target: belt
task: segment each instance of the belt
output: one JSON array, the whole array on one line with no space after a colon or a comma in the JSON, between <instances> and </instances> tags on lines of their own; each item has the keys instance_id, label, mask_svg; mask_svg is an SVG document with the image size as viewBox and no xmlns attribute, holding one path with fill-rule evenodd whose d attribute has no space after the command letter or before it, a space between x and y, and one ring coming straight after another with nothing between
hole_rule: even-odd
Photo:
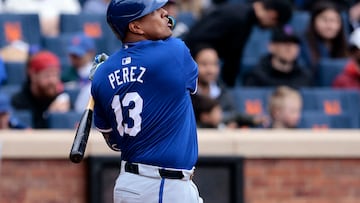
<instances>
[{"instance_id":1,"label":"belt","mask_svg":"<svg viewBox=\"0 0 360 203\"><path fill-rule=\"evenodd\" d=\"M154 166L139 164L131 163L123 161L124 167L125 172L127 172L139 175L151 177L156 177L170 179L178 179L191 180L192 178L193 170L173 170L165 169Z\"/></svg>"}]
</instances>

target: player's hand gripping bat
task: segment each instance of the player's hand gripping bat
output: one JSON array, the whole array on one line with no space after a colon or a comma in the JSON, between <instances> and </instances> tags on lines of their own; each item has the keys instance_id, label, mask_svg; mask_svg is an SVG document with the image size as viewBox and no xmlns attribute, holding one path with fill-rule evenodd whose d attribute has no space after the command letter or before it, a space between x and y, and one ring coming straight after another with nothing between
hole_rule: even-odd
<instances>
[{"instance_id":1,"label":"player's hand gripping bat","mask_svg":"<svg viewBox=\"0 0 360 203\"><path fill-rule=\"evenodd\" d=\"M80 120L73 143L73 144L71 148L70 155L69 157L72 162L76 163L80 163L84 156L87 143L90 131L92 124L93 115L94 101L91 95L87 106ZM96 56L93 63L93 66L90 73L89 78L91 81L93 78L94 74L96 70L108 57L106 54L103 53Z\"/></svg>"}]
</instances>

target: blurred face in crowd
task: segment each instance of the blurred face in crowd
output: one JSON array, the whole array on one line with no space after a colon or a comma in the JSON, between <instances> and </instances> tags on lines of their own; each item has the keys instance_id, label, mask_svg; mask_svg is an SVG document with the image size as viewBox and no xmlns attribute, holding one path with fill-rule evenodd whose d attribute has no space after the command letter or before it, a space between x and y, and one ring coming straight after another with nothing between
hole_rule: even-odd
<instances>
[{"instance_id":1,"label":"blurred face in crowd","mask_svg":"<svg viewBox=\"0 0 360 203\"><path fill-rule=\"evenodd\" d=\"M315 30L322 39L329 40L334 39L339 33L341 29L342 23L341 17L339 13L332 9L327 9L317 15L314 21L314 24Z\"/></svg>"},{"instance_id":2,"label":"blurred face in crowd","mask_svg":"<svg viewBox=\"0 0 360 203\"><path fill-rule=\"evenodd\" d=\"M40 97L49 98L53 98L57 96L59 92L59 88L61 87L60 75L60 71L59 67L49 67L39 72L34 72L30 71L29 74L31 82L31 89L34 95L40 98Z\"/></svg>"},{"instance_id":3,"label":"blurred face in crowd","mask_svg":"<svg viewBox=\"0 0 360 203\"><path fill-rule=\"evenodd\" d=\"M208 85L209 84L217 81L219 74L220 71L219 58L217 54L216 50L215 50L211 48L207 48L202 50L197 54L197 55L195 59L198 65L199 77L198 75L199 81L199 83Z\"/></svg>"},{"instance_id":4,"label":"blurred face in crowd","mask_svg":"<svg viewBox=\"0 0 360 203\"><path fill-rule=\"evenodd\" d=\"M263 27L273 27L277 25L278 23L278 14L275 10L267 9L264 6L262 2L256 2L252 5L254 5L254 8L256 16L259 21L260 25Z\"/></svg>"},{"instance_id":5,"label":"blurred face in crowd","mask_svg":"<svg viewBox=\"0 0 360 203\"><path fill-rule=\"evenodd\" d=\"M222 109L220 105L216 105L211 111L207 113L205 112L200 115L200 121L203 123L213 127L216 128L219 126L223 118L222 115L223 114Z\"/></svg>"},{"instance_id":6,"label":"blurred face in crowd","mask_svg":"<svg viewBox=\"0 0 360 203\"><path fill-rule=\"evenodd\" d=\"M285 128L293 128L297 127L300 121L302 108L302 102L301 98L296 95L288 95L282 99L282 104L277 107L273 112L273 117L274 123L278 123L278 126L282 126Z\"/></svg>"},{"instance_id":7,"label":"blurred face in crowd","mask_svg":"<svg viewBox=\"0 0 360 203\"><path fill-rule=\"evenodd\" d=\"M273 67L280 71L285 72L289 72L292 70L294 62L295 62L299 54L299 49L300 49L298 44L293 42L274 42L269 44L269 52L273 55L272 62Z\"/></svg>"}]
</instances>

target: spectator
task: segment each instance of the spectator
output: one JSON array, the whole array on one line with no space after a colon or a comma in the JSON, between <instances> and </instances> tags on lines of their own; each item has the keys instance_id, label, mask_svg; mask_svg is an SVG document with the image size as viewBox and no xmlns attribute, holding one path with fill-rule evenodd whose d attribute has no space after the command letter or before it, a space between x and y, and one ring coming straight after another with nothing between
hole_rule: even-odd
<instances>
[{"instance_id":1,"label":"spectator","mask_svg":"<svg viewBox=\"0 0 360 203\"><path fill-rule=\"evenodd\" d=\"M196 120L197 124L197 127L202 128L215 128L219 129L225 127L222 116L223 114L222 109L219 102L216 100L206 96L197 94L192 96L192 102L194 110ZM233 128L231 124L229 124L229 128Z\"/></svg>"},{"instance_id":2,"label":"spectator","mask_svg":"<svg viewBox=\"0 0 360 203\"><path fill-rule=\"evenodd\" d=\"M10 103L10 99L8 96L8 95L0 93L0 130L3 129L23 129L28 128L25 124L21 123L18 119L11 115L11 111L12 111Z\"/></svg>"},{"instance_id":3,"label":"spectator","mask_svg":"<svg viewBox=\"0 0 360 203\"><path fill-rule=\"evenodd\" d=\"M231 94L219 79L220 65L219 58L215 49L205 44L203 45L198 45L193 51L193 56L198 65L199 74L198 77L198 89L197 94L204 95L213 99L217 100L221 107L224 115L223 116L224 122L228 124L231 123L232 126L250 126L254 127L266 123L267 119L266 117L260 115L255 117L243 114L238 113L236 109L236 105L234 100Z\"/></svg>"},{"instance_id":4,"label":"spectator","mask_svg":"<svg viewBox=\"0 0 360 203\"><path fill-rule=\"evenodd\" d=\"M232 3L220 5L193 25L189 32L184 38L191 51L195 48L197 44L208 44L215 48L223 61L222 78L226 85L231 87L235 85L236 80L240 64L240 59L245 45L254 26L258 25L265 28L274 27L280 24L283 24L289 20L292 14L292 5L290 1L284 0L259 0L252 3L245 4L241 2L237 3Z\"/></svg>"},{"instance_id":5,"label":"spectator","mask_svg":"<svg viewBox=\"0 0 360 203\"><path fill-rule=\"evenodd\" d=\"M337 88L352 89L356 89L360 91L360 27L354 30L350 37L349 42L350 47L349 47L351 59L349 63L345 66L344 71L337 76L333 83L333 87Z\"/></svg>"},{"instance_id":6,"label":"spectator","mask_svg":"<svg viewBox=\"0 0 360 203\"><path fill-rule=\"evenodd\" d=\"M270 87L274 87L282 85L286 85L295 88L310 86L312 85L312 77L310 71L307 70L299 65L297 61L299 55L300 45L299 47L300 40L294 33L290 26L286 26L283 28L276 29L273 33L271 41L268 46L269 54L262 58L259 63L257 67L250 71L244 78L244 85L247 86Z\"/></svg>"},{"instance_id":7,"label":"spectator","mask_svg":"<svg viewBox=\"0 0 360 203\"><path fill-rule=\"evenodd\" d=\"M315 4L311 12L311 17L309 26L306 32L306 36L303 42L301 57L306 66L312 69L316 74L316 68L320 59L323 58L343 58L347 56L347 45L346 36L344 31L344 27L340 11L336 4L329 2L325 1L321 1Z\"/></svg>"},{"instance_id":8,"label":"spectator","mask_svg":"<svg viewBox=\"0 0 360 203\"><path fill-rule=\"evenodd\" d=\"M70 107L69 96L63 92L63 85L60 79L60 65L58 57L52 53L47 51L40 51L30 57L27 68L28 80L23 85L22 89L12 97L11 101L13 108L20 110L31 110L33 117L33 128L48 128L47 119L47 112L67 112Z\"/></svg>"},{"instance_id":9,"label":"spectator","mask_svg":"<svg viewBox=\"0 0 360 203\"><path fill-rule=\"evenodd\" d=\"M4 12L13 13L34 13L39 14L42 34L46 36L54 36L58 35L59 31L58 25L59 23L59 14L76 14L80 13L81 9L80 4L78 0L60 0L62 1L56 0L24 0L18 1L20 0L5 0L3 6Z\"/></svg>"},{"instance_id":10,"label":"spectator","mask_svg":"<svg viewBox=\"0 0 360 203\"><path fill-rule=\"evenodd\" d=\"M107 10L108 4L109 4L111 0L88 0L86 1L85 2L82 11L83 13L94 14L100 14L105 15Z\"/></svg>"},{"instance_id":11,"label":"spectator","mask_svg":"<svg viewBox=\"0 0 360 203\"><path fill-rule=\"evenodd\" d=\"M284 86L280 86L275 89L270 98L269 103L269 112L271 119L271 123L270 128L295 128L299 125L301 117L302 107L302 99L300 93L294 89Z\"/></svg>"},{"instance_id":12,"label":"spectator","mask_svg":"<svg viewBox=\"0 0 360 203\"><path fill-rule=\"evenodd\" d=\"M62 80L66 86L79 88L80 90L79 94L75 100L74 109L79 112L82 112L87 103L90 96L90 82L88 78L90 73L90 70L92 66L92 62L95 55L95 43L93 39L89 37L82 33L73 36L70 42L68 49L67 49L70 60L71 67L66 70L62 75Z\"/></svg>"}]
</instances>

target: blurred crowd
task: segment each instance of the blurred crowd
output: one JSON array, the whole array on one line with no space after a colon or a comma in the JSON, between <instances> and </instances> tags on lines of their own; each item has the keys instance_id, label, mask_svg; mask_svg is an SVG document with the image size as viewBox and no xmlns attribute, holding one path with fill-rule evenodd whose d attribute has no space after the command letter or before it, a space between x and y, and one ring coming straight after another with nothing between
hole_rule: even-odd
<instances>
[{"instance_id":1,"label":"blurred crowd","mask_svg":"<svg viewBox=\"0 0 360 203\"><path fill-rule=\"evenodd\" d=\"M315 110L310 112L308 118L316 118L320 121L329 120L327 127L332 128L332 118L337 116L344 121L345 109L350 112L349 122L355 125L342 125L335 122L335 127L352 128L360 128L360 1L356 0L219 0L169 0L164 9L178 20L172 35L184 40L199 68L198 92L192 96L195 115L199 128L285 128L314 127L315 123L307 125L304 116L307 110L320 105L327 117L319 117ZM117 41L106 24L106 11L109 0L24 0L20 1L6 0L0 2L0 29L3 33L0 37L0 129L13 128L22 129L53 128L64 127L59 124L69 120L69 125L65 127L74 128L90 96L90 82L88 78L94 56L103 52L110 54L121 47L121 42ZM317 105L309 97L311 90L322 90L331 93L321 99L322 92L314 94L321 102ZM35 15L34 23L29 21ZM344 109L336 111L336 106Z\"/></svg>"}]
</instances>

